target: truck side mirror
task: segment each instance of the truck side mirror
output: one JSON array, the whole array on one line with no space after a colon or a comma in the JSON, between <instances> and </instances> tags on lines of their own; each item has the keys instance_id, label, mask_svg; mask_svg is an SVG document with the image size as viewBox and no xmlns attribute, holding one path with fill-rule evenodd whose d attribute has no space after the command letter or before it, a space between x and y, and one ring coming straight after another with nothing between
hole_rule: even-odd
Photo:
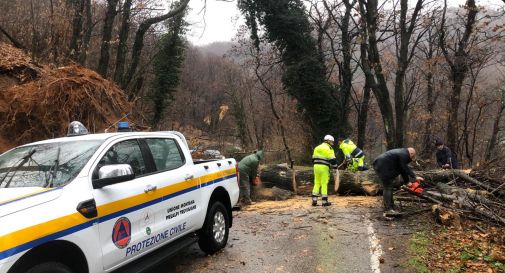
<instances>
[{"instance_id":1,"label":"truck side mirror","mask_svg":"<svg viewBox=\"0 0 505 273\"><path fill-rule=\"evenodd\" d=\"M106 186L131 180L135 179L135 175L132 168L129 164L115 164L113 165L108 165L100 167L98 174L98 179L92 180L92 184L94 189L98 189Z\"/></svg>"}]
</instances>

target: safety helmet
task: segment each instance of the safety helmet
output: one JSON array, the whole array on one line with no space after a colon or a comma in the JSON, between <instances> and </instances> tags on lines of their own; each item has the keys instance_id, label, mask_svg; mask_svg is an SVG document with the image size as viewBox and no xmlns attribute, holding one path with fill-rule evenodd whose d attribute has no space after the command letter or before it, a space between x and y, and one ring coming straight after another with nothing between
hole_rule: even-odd
<instances>
[{"instance_id":1,"label":"safety helmet","mask_svg":"<svg viewBox=\"0 0 505 273\"><path fill-rule=\"evenodd\" d=\"M324 141L330 141L334 142L334 137L330 135L326 135L324 138Z\"/></svg>"}]
</instances>

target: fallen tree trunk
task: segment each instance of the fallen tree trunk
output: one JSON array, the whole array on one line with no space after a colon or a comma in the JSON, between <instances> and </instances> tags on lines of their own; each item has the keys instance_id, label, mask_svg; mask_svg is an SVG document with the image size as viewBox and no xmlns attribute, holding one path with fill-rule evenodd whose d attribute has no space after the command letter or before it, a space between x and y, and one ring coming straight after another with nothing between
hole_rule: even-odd
<instances>
[{"instance_id":1,"label":"fallen tree trunk","mask_svg":"<svg viewBox=\"0 0 505 273\"><path fill-rule=\"evenodd\" d=\"M314 177L312 168L304 170L297 170L295 176L296 185L293 180L293 170L289 168L285 163L280 165L270 165L263 167L260 177L265 187L270 188L276 186L282 189L294 191L293 186L297 185L298 189L301 194L306 194L312 192ZM373 170L369 170L360 172L353 172L345 170L339 170L339 177L340 185L338 191L339 194L352 194L377 195L381 189L381 182L379 178ZM429 170L427 171L417 171L416 174L424 178L424 184L434 186L438 183L446 183L458 179L466 181L488 190L493 189L489 186L483 187L487 185L478 181L459 170ZM328 187L330 193L334 193L334 183L335 179L332 173ZM395 187L401 186L402 182L399 176L395 182Z\"/></svg>"},{"instance_id":2,"label":"fallen tree trunk","mask_svg":"<svg viewBox=\"0 0 505 273\"><path fill-rule=\"evenodd\" d=\"M343 194L352 194L377 195L380 189L381 189L379 179L374 171L370 170L361 172L353 172L340 170L340 184L338 189L338 193ZM276 186L282 189L293 191L293 170L284 165L273 165L263 168L260 176L263 186L268 188ZM295 179L299 192L303 194L309 194L312 190L314 177L312 168L307 170L297 170ZM332 173L328 187L329 193L333 193L335 178Z\"/></svg>"}]
</instances>

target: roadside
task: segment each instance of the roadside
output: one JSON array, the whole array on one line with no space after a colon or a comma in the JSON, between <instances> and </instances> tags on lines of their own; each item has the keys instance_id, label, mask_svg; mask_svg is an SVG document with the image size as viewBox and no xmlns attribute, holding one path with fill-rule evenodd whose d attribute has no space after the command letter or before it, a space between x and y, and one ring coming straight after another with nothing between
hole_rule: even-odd
<instances>
[{"instance_id":1,"label":"roadside","mask_svg":"<svg viewBox=\"0 0 505 273\"><path fill-rule=\"evenodd\" d=\"M417 226L408 224L408 220L394 221L385 221L381 216L381 208L380 197L329 197L334 204L330 207L311 207L308 198L297 197L284 201L270 201L256 203L236 213L227 248L220 253L207 257L194 245L157 268L151 273L216 272L291 272L296 273L315 272L408 272L404 267L409 238Z\"/></svg>"}]
</instances>

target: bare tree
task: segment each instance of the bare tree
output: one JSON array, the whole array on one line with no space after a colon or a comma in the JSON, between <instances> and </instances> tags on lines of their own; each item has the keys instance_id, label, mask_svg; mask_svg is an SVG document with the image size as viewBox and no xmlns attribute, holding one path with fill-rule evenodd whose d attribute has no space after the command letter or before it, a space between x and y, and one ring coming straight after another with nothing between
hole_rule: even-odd
<instances>
[{"instance_id":1,"label":"bare tree","mask_svg":"<svg viewBox=\"0 0 505 273\"><path fill-rule=\"evenodd\" d=\"M103 27L101 46L99 63L98 66L97 71L102 77L106 78L109 66L110 51L109 52L112 35L114 20L117 14L116 7L117 9L117 4L120 0L107 0L107 10L105 15L105 19Z\"/></svg>"},{"instance_id":2,"label":"bare tree","mask_svg":"<svg viewBox=\"0 0 505 273\"><path fill-rule=\"evenodd\" d=\"M179 4L167 13L162 15L146 19L139 26L135 36L134 43L132 48L131 57L131 62L126 74L123 78L123 82L121 84L122 89L126 89L127 87L133 79L139 63L142 51L144 44L144 37L149 28L153 25L161 22L177 15L185 10L190 0L182 0ZM130 96L134 96L136 91L132 91Z\"/></svg>"},{"instance_id":3,"label":"bare tree","mask_svg":"<svg viewBox=\"0 0 505 273\"><path fill-rule=\"evenodd\" d=\"M422 136L422 143L423 143L420 154L420 157L426 159L430 158L434 147L434 132L433 132L435 109L436 102L439 96L436 90L435 81L437 77L436 71L439 64L440 49L437 45L437 38L436 30L437 26L435 20L439 13L436 10L428 17L424 19L430 23L426 26L427 28L426 39L421 43L419 49L422 54L423 61L423 67L422 71L426 85L426 89L425 93L426 97L426 105L427 119L425 123L424 132Z\"/></svg>"},{"instance_id":4,"label":"bare tree","mask_svg":"<svg viewBox=\"0 0 505 273\"><path fill-rule=\"evenodd\" d=\"M468 59L470 51L469 46L469 42L475 26L478 9L475 4L475 0L467 0L466 5L467 13L464 28L464 33L459 37L454 37L451 39L457 39L456 43L451 42L447 39L446 26L447 0L444 0L444 4L440 29L439 32L439 44L446 61L449 65L452 84L452 90L449 101L448 109L452 109L447 122L447 146L454 151L457 151L458 128L458 111L461 98L462 87L468 71L470 64ZM455 48L449 48L449 44L456 44ZM452 55L450 51L454 52Z\"/></svg>"},{"instance_id":5,"label":"bare tree","mask_svg":"<svg viewBox=\"0 0 505 273\"><path fill-rule=\"evenodd\" d=\"M116 59L115 69L114 74L114 81L119 84L122 84L125 66L126 53L127 47L127 42L130 26L130 18L131 12L132 0L125 0L124 5L123 3L121 22L121 26L119 34L119 42L117 50Z\"/></svg>"},{"instance_id":6,"label":"bare tree","mask_svg":"<svg viewBox=\"0 0 505 273\"><path fill-rule=\"evenodd\" d=\"M404 83L407 70L420 40L425 31L420 31L415 39L411 41L418 22L418 18L424 2L423 0L418 0L410 17L410 22L407 21L408 0L400 0L400 14L399 25L394 24L393 31L395 35L397 69L395 75L395 88L394 94L396 118L395 119L392 104L389 97L389 90L381 59L379 48L379 44L380 40L377 36L379 24L378 4L378 0L368 0L370 1L359 0L360 12L367 29L368 44L364 44L368 54L368 64L363 66L369 85L372 89L378 102L384 122L384 129L388 148L403 146L405 131L405 119L408 107L404 97Z\"/></svg>"}]
</instances>

